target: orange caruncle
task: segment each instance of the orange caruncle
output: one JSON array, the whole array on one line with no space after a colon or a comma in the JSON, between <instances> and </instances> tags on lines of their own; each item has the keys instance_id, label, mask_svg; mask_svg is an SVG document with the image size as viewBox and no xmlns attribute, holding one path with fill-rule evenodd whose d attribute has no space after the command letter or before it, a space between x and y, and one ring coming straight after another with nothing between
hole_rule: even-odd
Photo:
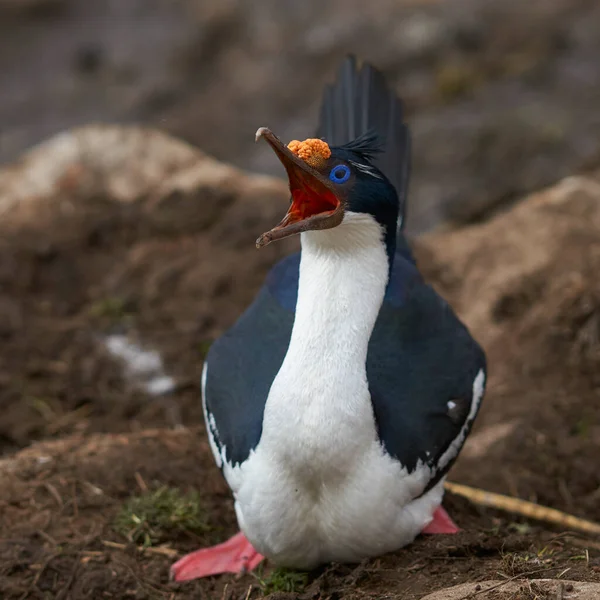
<instances>
[{"instance_id":1,"label":"orange caruncle","mask_svg":"<svg viewBox=\"0 0 600 600\"><path fill-rule=\"evenodd\" d=\"M311 138L303 141L293 140L288 144L288 149L293 153L310 165L315 167L326 160L331 156L331 151L328 144L324 141L320 139Z\"/></svg>"}]
</instances>

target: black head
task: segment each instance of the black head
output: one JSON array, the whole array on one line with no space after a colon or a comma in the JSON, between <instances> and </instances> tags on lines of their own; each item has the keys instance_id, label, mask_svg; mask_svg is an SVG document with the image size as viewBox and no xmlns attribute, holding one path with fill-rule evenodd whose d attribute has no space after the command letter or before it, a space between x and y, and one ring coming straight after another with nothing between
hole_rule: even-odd
<instances>
[{"instance_id":1,"label":"black head","mask_svg":"<svg viewBox=\"0 0 600 600\"><path fill-rule=\"evenodd\" d=\"M383 141L374 134L367 134L343 146L331 148L332 158L337 164L347 166L350 170L350 174L346 183L348 189L345 201L345 211L371 215L383 229L386 248L390 259L394 255L399 212L399 201L397 193L394 187L384 174L373 164L373 158L382 151ZM331 175L336 178L336 167L331 170Z\"/></svg>"},{"instance_id":2,"label":"black head","mask_svg":"<svg viewBox=\"0 0 600 600\"><path fill-rule=\"evenodd\" d=\"M373 165L373 158L382 148L382 141L372 134L364 135L343 146L330 148L323 140L311 139L300 142L295 141L286 146L266 128L260 128L256 139L264 137L274 150L287 171L292 199L290 208L281 223L258 239L257 246L261 247L273 241L304 231L333 228L340 225L346 212L361 213L371 215L383 229L384 240L390 260L394 253L399 207L398 196L394 187L381 171Z\"/></svg>"}]
</instances>

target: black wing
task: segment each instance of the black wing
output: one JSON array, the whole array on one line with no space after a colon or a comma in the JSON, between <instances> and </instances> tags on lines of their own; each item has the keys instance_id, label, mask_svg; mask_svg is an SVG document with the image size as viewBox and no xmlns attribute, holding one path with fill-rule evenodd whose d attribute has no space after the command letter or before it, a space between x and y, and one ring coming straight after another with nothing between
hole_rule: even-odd
<instances>
[{"instance_id":1,"label":"black wing","mask_svg":"<svg viewBox=\"0 0 600 600\"><path fill-rule=\"evenodd\" d=\"M461 448L479 408L486 376L486 361L483 351L446 302L429 286L424 283L414 264L401 255L396 254L388 289L370 341L367 362L367 373L374 411L380 438L387 452L411 472L421 463L430 466L436 475L428 487L434 485L451 467Z\"/></svg>"},{"instance_id":2,"label":"black wing","mask_svg":"<svg viewBox=\"0 0 600 600\"><path fill-rule=\"evenodd\" d=\"M384 142L384 150L373 158L372 163L386 176L396 189L400 201L399 228L403 228L406 218L407 199L410 164L410 138L409 131L403 120L403 104L394 91L390 90L382 73L369 64L364 64L358 69L355 57L349 56L341 65L335 83L326 87L323 94L317 137L322 137L332 146L342 146L363 136L374 133Z\"/></svg>"},{"instance_id":3,"label":"black wing","mask_svg":"<svg viewBox=\"0 0 600 600\"><path fill-rule=\"evenodd\" d=\"M280 368L288 348L294 319L295 299L297 295L299 255L293 255L278 263L269 274L266 285L262 288L255 300L234 326L212 345L206 360L206 378L204 388L204 399L207 427L219 453L225 448L225 460L234 465L244 462L261 438L264 408L271 385Z\"/></svg>"}]
</instances>

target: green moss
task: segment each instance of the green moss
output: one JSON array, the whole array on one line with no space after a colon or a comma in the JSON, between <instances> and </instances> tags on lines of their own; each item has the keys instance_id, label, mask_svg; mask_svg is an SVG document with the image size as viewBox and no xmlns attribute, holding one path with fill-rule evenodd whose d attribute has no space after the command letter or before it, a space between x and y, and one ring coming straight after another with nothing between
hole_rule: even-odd
<instances>
[{"instance_id":1,"label":"green moss","mask_svg":"<svg viewBox=\"0 0 600 600\"><path fill-rule=\"evenodd\" d=\"M199 495L195 492L184 494L179 489L163 486L155 490L150 491L140 496L130 498L121 509L114 522L114 529L134 543L143 545L147 547L162 542L172 534L178 532L189 532L195 534L203 534L210 530L207 517L202 505Z\"/></svg>"},{"instance_id":2,"label":"green moss","mask_svg":"<svg viewBox=\"0 0 600 600\"><path fill-rule=\"evenodd\" d=\"M255 575L258 580L262 590L265 595L277 592L301 592L307 584L308 580L308 573L285 568L276 568L268 576L263 577L261 568Z\"/></svg>"}]
</instances>

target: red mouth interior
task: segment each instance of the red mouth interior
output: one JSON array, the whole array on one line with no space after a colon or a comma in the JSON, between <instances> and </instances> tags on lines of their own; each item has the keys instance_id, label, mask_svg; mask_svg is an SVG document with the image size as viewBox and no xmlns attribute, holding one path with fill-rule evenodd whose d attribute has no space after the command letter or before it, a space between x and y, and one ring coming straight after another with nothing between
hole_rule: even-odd
<instances>
[{"instance_id":1,"label":"red mouth interior","mask_svg":"<svg viewBox=\"0 0 600 600\"><path fill-rule=\"evenodd\" d=\"M338 199L330 192L318 193L311 189L301 188L292 189L292 204L288 214L292 213L297 216L297 220L303 220L318 214L330 214L334 212L339 205Z\"/></svg>"},{"instance_id":2,"label":"red mouth interior","mask_svg":"<svg viewBox=\"0 0 600 600\"><path fill-rule=\"evenodd\" d=\"M318 181L310 182L293 177L290 182L290 186L292 197L292 202L284 220L281 224L283 226L298 222L316 216L329 216L339 207L340 203L339 199L329 190L324 186L319 184Z\"/></svg>"}]
</instances>

